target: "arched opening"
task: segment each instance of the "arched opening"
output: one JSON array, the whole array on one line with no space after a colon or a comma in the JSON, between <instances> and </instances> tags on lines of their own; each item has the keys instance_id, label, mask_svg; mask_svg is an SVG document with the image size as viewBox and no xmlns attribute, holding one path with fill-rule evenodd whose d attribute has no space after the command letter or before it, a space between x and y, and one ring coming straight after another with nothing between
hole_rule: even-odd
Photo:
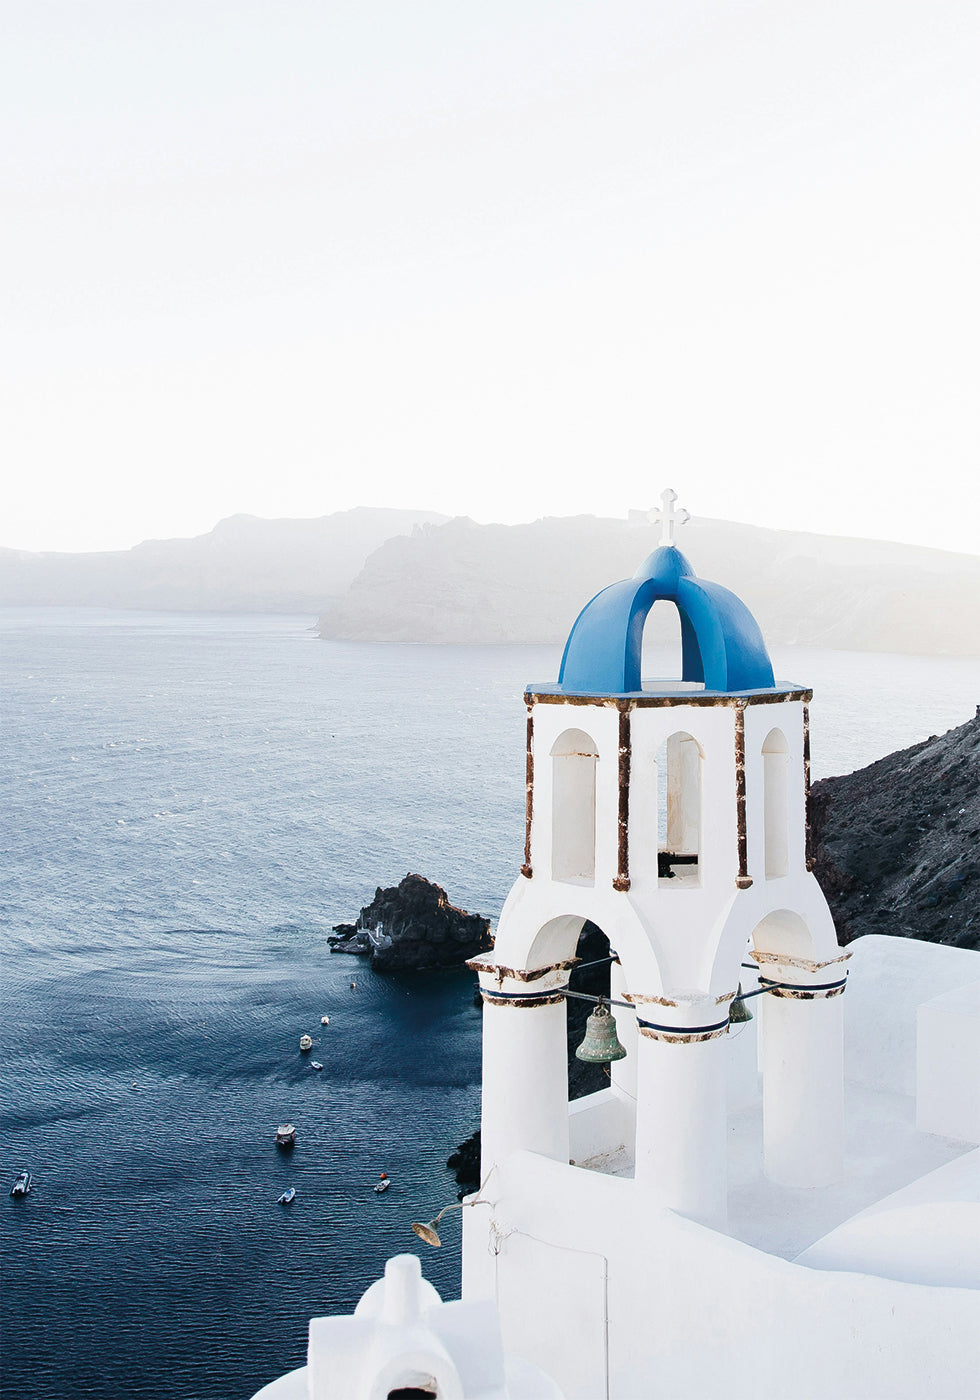
<instances>
[{"instance_id":1,"label":"arched opening","mask_svg":"<svg viewBox=\"0 0 980 1400\"><path fill-rule=\"evenodd\" d=\"M789 874L788 815L789 747L783 731L775 727L768 735L763 745L765 862L765 875L768 880Z\"/></svg>"},{"instance_id":2,"label":"arched opening","mask_svg":"<svg viewBox=\"0 0 980 1400\"><path fill-rule=\"evenodd\" d=\"M641 683L644 688L656 688L659 682L668 681L673 685L682 681L682 646L680 616L675 605L665 600L658 600L649 611L643 629L641 661Z\"/></svg>"},{"instance_id":3,"label":"arched opening","mask_svg":"<svg viewBox=\"0 0 980 1400\"><path fill-rule=\"evenodd\" d=\"M752 944L757 951L783 955L791 958L811 960L816 956L813 937L809 928L801 916L790 910L775 910L763 918L753 931Z\"/></svg>"},{"instance_id":4,"label":"arched opening","mask_svg":"<svg viewBox=\"0 0 980 1400\"><path fill-rule=\"evenodd\" d=\"M637 1087L636 1021L633 1010L620 1005L606 1007L611 1016L587 1033L587 1022L597 1008L595 1002L572 995L565 998L566 1049L568 1094L568 1160L579 1168L606 1174L630 1174L634 1154ZM612 964L609 938L598 925L585 920L576 947L577 964L569 977L569 992L613 999L622 1004L627 987L621 964ZM582 1046L589 1053L603 1055L618 1042L626 1057L613 1060L580 1060L576 1051Z\"/></svg>"},{"instance_id":5,"label":"arched opening","mask_svg":"<svg viewBox=\"0 0 980 1400\"><path fill-rule=\"evenodd\" d=\"M386 1359L375 1373L369 1387L371 1395L388 1400L436 1400L440 1397L460 1392L458 1372L453 1362L445 1353L440 1356L437 1349L430 1350L431 1343L420 1337L415 1344L408 1343ZM426 1313L420 1315L423 1320Z\"/></svg>"},{"instance_id":6,"label":"arched opening","mask_svg":"<svg viewBox=\"0 0 980 1400\"><path fill-rule=\"evenodd\" d=\"M568 1070L569 1102L608 1087L610 1080L609 1065L582 1062L575 1053L585 1034L588 1017L594 1009L593 1003L571 997L566 1000L567 1013ZM610 961L599 961L610 958L610 942L603 930L590 921L585 921L578 939L575 954L581 963L572 969L569 979L569 990L595 996L610 997Z\"/></svg>"},{"instance_id":7,"label":"arched opening","mask_svg":"<svg viewBox=\"0 0 980 1400\"><path fill-rule=\"evenodd\" d=\"M702 669L697 639L690 624L685 622L677 605L672 600L658 599L648 612L643 628L640 668L642 689L655 691L670 690L703 690Z\"/></svg>"},{"instance_id":8,"label":"arched opening","mask_svg":"<svg viewBox=\"0 0 980 1400\"><path fill-rule=\"evenodd\" d=\"M595 809L597 749L593 740L579 728L563 731L552 748L552 878L556 880L593 882L595 877Z\"/></svg>"},{"instance_id":9,"label":"arched opening","mask_svg":"<svg viewBox=\"0 0 980 1400\"><path fill-rule=\"evenodd\" d=\"M696 740L687 732L680 731L669 736L661 746L657 756L658 794L658 876L661 886L676 888L700 884L702 751Z\"/></svg>"}]
</instances>

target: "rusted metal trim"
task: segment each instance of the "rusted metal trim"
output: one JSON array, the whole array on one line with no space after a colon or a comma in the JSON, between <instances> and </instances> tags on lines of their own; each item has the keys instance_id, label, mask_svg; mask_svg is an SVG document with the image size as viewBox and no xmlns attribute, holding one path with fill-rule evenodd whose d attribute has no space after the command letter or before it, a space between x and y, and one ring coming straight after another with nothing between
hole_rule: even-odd
<instances>
[{"instance_id":1,"label":"rusted metal trim","mask_svg":"<svg viewBox=\"0 0 980 1400\"><path fill-rule=\"evenodd\" d=\"M843 977L831 983L814 984L793 984L782 979L778 981L764 977L760 974L760 988L764 991L784 990L790 992L804 992L809 993L834 992L842 989L846 986L847 974Z\"/></svg>"},{"instance_id":2,"label":"rusted metal trim","mask_svg":"<svg viewBox=\"0 0 980 1400\"><path fill-rule=\"evenodd\" d=\"M736 887L741 890L745 890L751 888L754 882L752 877L745 875L736 876Z\"/></svg>"},{"instance_id":3,"label":"rusted metal trim","mask_svg":"<svg viewBox=\"0 0 980 1400\"><path fill-rule=\"evenodd\" d=\"M803 709L803 742L805 843L805 859L806 869L812 872L815 866L810 816L811 772L810 743L809 705L804 702Z\"/></svg>"},{"instance_id":4,"label":"rusted metal trim","mask_svg":"<svg viewBox=\"0 0 980 1400\"><path fill-rule=\"evenodd\" d=\"M796 957L772 951L752 949L751 955L758 964L776 964L788 967L794 967L807 972L814 973L835 965L849 960L852 956L852 952L848 950L842 950L837 957L824 961L814 961Z\"/></svg>"},{"instance_id":5,"label":"rusted metal trim","mask_svg":"<svg viewBox=\"0 0 980 1400\"><path fill-rule=\"evenodd\" d=\"M805 1000L829 999L843 994L846 987L846 982L827 989L817 989L809 990L801 988L774 987L765 989L767 993L779 998Z\"/></svg>"},{"instance_id":6,"label":"rusted metal trim","mask_svg":"<svg viewBox=\"0 0 980 1400\"><path fill-rule=\"evenodd\" d=\"M745 716L743 704L736 704L734 712L735 730L735 760L738 872L738 881L748 879L747 860L748 852L746 814L745 737Z\"/></svg>"},{"instance_id":7,"label":"rusted metal trim","mask_svg":"<svg viewBox=\"0 0 980 1400\"><path fill-rule=\"evenodd\" d=\"M629 818L631 762L631 735L630 706L628 702L619 706L618 743L618 861L617 875L613 882L614 889L621 891L629 889L630 883L629 860Z\"/></svg>"},{"instance_id":8,"label":"rusted metal trim","mask_svg":"<svg viewBox=\"0 0 980 1400\"><path fill-rule=\"evenodd\" d=\"M483 974L490 974L501 984L506 979L527 983L539 980L550 973L570 970L581 961L577 956L542 967L530 969L513 969L498 965L489 965L477 959L468 960L465 965L469 968Z\"/></svg>"},{"instance_id":9,"label":"rusted metal trim","mask_svg":"<svg viewBox=\"0 0 980 1400\"><path fill-rule=\"evenodd\" d=\"M481 997L485 1005L507 1006L525 1008L529 1009L549 1005L557 1004L565 1000L565 991L561 989L553 993L540 995L497 993L481 989Z\"/></svg>"},{"instance_id":10,"label":"rusted metal trim","mask_svg":"<svg viewBox=\"0 0 980 1400\"><path fill-rule=\"evenodd\" d=\"M719 1037L728 1033L730 1022L726 1019L724 1023L704 1028L672 1028L661 1026L656 1026L638 1021L639 1033L648 1038L674 1044L700 1043Z\"/></svg>"},{"instance_id":11,"label":"rusted metal trim","mask_svg":"<svg viewBox=\"0 0 980 1400\"><path fill-rule=\"evenodd\" d=\"M620 707L626 701L632 708L652 708L691 705L707 707L728 707L758 704L774 704L792 701L810 702L813 694L810 688L754 695L706 694L694 692L665 696L637 693L628 696L574 695L530 691L524 692L528 704L556 704L577 706Z\"/></svg>"},{"instance_id":12,"label":"rusted metal trim","mask_svg":"<svg viewBox=\"0 0 980 1400\"><path fill-rule=\"evenodd\" d=\"M533 811L534 758L533 753L533 709L528 705L526 729L526 820L524 862L521 868L521 873L525 878L532 879L533 871L531 860L531 835Z\"/></svg>"},{"instance_id":13,"label":"rusted metal trim","mask_svg":"<svg viewBox=\"0 0 980 1400\"><path fill-rule=\"evenodd\" d=\"M690 1005L690 1001L679 1000L660 995L636 993L627 991L622 993L624 1001L636 1007L642 1005L656 1005L668 1007L678 1007L684 1005ZM714 998L715 1005L720 1005L734 998L738 994L734 991Z\"/></svg>"}]
</instances>

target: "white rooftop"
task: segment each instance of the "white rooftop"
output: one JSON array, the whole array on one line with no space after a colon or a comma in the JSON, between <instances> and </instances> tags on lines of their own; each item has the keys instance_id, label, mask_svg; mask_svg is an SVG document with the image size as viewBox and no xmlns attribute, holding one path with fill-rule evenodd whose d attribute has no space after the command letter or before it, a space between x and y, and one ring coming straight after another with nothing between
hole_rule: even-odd
<instances>
[{"instance_id":1,"label":"white rooftop","mask_svg":"<svg viewBox=\"0 0 980 1400\"><path fill-rule=\"evenodd\" d=\"M878 1269L862 1266L857 1256L878 1258L868 1239L885 1231L892 1239L890 1267L881 1246L883 1276L912 1278L919 1258L929 1276L917 1281L980 1287L980 1236L968 1279L963 1273L968 1238L980 1228L980 1152L976 1151L978 1131L961 1128L959 1136L946 1136L917 1128L916 1097L917 1011L934 1000L944 1025L955 1012L962 1022L973 1009L973 1036L979 1036L980 953L898 938L870 936L852 943L848 989L843 998L845 1019L845 1175L837 1184L820 1188L788 1188L770 1181L763 1172L761 1079L756 1070L758 1018L731 1033L733 1105L729 1117L729 1235L770 1254L806 1263L815 1268L848 1267L874 1273ZM937 1067L940 1076L960 1078L952 1088L967 1104L980 1073L980 1056L974 1054ZM633 1177L633 1161L627 1148L576 1164L612 1176ZM876 1215L887 1209L906 1213L873 1226L866 1220L846 1235L839 1228L863 1212ZM942 1253L941 1239L958 1246ZM907 1273L894 1273L900 1256Z\"/></svg>"}]
</instances>

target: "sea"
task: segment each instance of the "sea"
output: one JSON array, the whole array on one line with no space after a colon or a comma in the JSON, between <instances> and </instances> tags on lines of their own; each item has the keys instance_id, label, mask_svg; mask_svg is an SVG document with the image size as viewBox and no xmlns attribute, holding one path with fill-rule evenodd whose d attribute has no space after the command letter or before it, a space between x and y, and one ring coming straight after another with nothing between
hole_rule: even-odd
<instances>
[{"instance_id":1,"label":"sea","mask_svg":"<svg viewBox=\"0 0 980 1400\"><path fill-rule=\"evenodd\" d=\"M154 1400L238 1400L304 1360L309 1317L350 1310L393 1253L425 1250L424 1272L445 1297L459 1296L459 1216L446 1217L441 1251L421 1246L409 1227L457 1198L446 1156L479 1124L480 1018L467 970L376 976L364 961L328 952L327 933L411 870L443 884L454 903L495 919L524 855L524 685L556 678L557 648L404 646L320 641L308 616L179 615L48 608L0 610L2 749L0 1215L3 1236L2 1393L5 1400L154 1396ZM980 697L980 661L796 649L774 650L778 680L811 687L813 777L845 772L971 718ZM5 1195L18 1170L31 1170L35 1188L24 1201ZM290 1120L298 1131L292 1153L276 1150L275 1129ZM372 1189L382 1170L393 1183L383 1196ZM288 1185L297 1189L290 1208L276 1200ZM301 1034L314 1037L312 1055L299 1054Z\"/></svg>"}]
</instances>

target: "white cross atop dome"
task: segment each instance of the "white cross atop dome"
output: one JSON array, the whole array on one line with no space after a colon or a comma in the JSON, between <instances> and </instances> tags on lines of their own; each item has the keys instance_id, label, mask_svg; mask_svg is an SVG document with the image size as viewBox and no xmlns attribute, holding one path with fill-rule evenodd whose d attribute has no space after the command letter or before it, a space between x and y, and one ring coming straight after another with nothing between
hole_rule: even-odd
<instances>
[{"instance_id":1,"label":"white cross atop dome","mask_svg":"<svg viewBox=\"0 0 980 1400\"><path fill-rule=\"evenodd\" d=\"M677 499L677 493L668 487L661 495L662 506L651 510L648 517L652 523L662 523L661 546L674 546L676 542L674 536L675 526L684 524L690 520L690 514L685 508L675 511L674 503Z\"/></svg>"}]
</instances>

